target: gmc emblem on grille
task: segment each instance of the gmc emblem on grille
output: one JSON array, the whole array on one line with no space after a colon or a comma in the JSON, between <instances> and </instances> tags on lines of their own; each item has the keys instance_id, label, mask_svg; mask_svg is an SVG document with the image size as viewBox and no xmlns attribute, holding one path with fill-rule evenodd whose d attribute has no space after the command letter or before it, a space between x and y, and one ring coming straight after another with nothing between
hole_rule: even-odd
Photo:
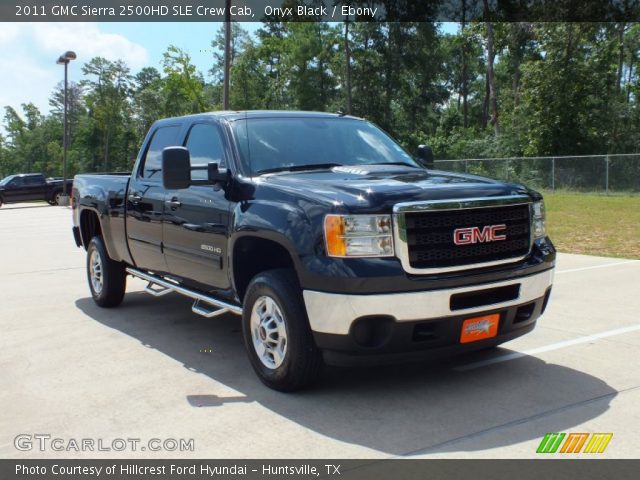
<instances>
[{"instance_id":1,"label":"gmc emblem on grille","mask_svg":"<svg viewBox=\"0 0 640 480\"><path fill-rule=\"evenodd\" d=\"M486 226L481 229L478 227L459 228L454 230L453 235L453 240L456 245L463 245L481 243L506 240L506 235L498 233L507 229L506 224L500 224L498 225L494 225Z\"/></svg>"}]
</instances>

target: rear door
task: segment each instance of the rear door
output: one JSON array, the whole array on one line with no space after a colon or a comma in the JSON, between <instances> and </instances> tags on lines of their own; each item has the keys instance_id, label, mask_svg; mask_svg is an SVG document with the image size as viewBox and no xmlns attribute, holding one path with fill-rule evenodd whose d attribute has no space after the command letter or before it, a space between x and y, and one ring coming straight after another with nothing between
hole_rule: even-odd
<instances>
[{"instance_id":1,"label":"rear door","mask_svg":"<svg viewBox=\"0 0 640 480\"><path fill-rule=\"evenodd\" d=\"M181 128L181 124L162 124L154 130L141 159L137 171L133 173L129 186L127 197L127 215L126 219L128 244L134 262L138 267L160 273L167 272L167 267L162 249L165 193L162 183L162 151L165 147L178 145Z\"/></svg>"},{"instance_id":2,"label":"rear door","mask_svg":"<svg viewBox=\"0 0 640 480\"><path fill-rule=\"evenodd\" d=\"M165 208L164 241L165 258L170 272L187 280L218 289L226 289L230 287L227 272L227 242L230 206L230 202L225 199L225 192L221 189L215 190L213 186L193 186L184 190L167 191L167 202ZM223 132L217 123L195 123L189 129L185 143L190 152L192 165L214 162L219 164L219 168L226 168L228 164ZM206 179L207 171L193 171L191 179Z\"/></svg>"}]
</instances>

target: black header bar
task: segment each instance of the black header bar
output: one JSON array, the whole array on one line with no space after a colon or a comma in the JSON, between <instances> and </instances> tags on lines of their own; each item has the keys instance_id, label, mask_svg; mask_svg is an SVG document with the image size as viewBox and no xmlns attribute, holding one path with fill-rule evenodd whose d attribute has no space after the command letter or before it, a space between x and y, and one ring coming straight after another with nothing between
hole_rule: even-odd
<instances>
[{"instance_id":1,"label":"black header bar","mask_svg":"<svg viewBox=\"0 0 640 480\"><path fill-rule=\"evenodd\" d=\"M233 21L246 22L275 21L318 21L341 22L346 20L364 22L468 22L481 21L506 22L640 22L640 0L486 0L383 0L231 0L230 14ZM0 22L84 22L91 21L110 22L221 22L225 20L225 0L0 0Z\"/></svg>"},{"instance_id":2,"label":"black header bar","mask_svg":"<svg viewBox=\"0 0 640 480\"><path fill-rule=\"evenodd\" d=\"M575 459L515 460L425 460L409 459L387 460L344 460L338 459L316 460L295 459L287 460L167 460L10 460L2 459L0 463L0 479L5 480L95 480L203 480L207 479L280 480L284 478L291 480L380 480L399 479L406 480L483 479L500 480L504 479L533 480L550 479L587 480L608 478L618 480L636 479L640 460L599 460Z\"/></svg>"}]
</instances>

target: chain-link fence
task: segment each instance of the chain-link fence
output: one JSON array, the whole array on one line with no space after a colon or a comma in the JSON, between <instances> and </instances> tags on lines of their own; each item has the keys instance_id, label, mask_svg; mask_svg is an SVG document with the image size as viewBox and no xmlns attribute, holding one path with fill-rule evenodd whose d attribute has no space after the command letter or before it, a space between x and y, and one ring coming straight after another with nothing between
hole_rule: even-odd
<instances>
[{"instance_id":1,"label":"chain-link fence","mask_svg":"<svg viewBox=\"0 0 640 480\"><path fill-rule=\"evenodd\" d=\"M435 160L435 167L441 170L470 173L508 181L523 183L533 188L553 190L567 190L612 193L640 193L640 154L621 154L615 155L537 157L523 157L476 159Z\"/></svg>"}]
</instances>

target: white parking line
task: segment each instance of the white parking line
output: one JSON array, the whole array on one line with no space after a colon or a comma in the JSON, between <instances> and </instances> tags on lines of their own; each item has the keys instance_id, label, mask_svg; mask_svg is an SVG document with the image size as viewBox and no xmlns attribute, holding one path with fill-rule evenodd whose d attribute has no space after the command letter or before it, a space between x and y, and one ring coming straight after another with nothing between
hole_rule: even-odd
<instances>
[{"instance_id":1,"label":"white parking line","mask_svg":"<svg viewBox=\"0 0 640 480\"><path fill-rule=\"evenodd\" d=\"M453 369L456 371L466 371L494 364L517 359L527 356L532 356L541 353L590 342L600 339L623 334L640 330L640 324L614 329L590 335L580 337L573 339L535 348L521 352L515 352L505 355L456 367Z\"/></svg>"},{"instance_id":2,"label":"white parking line","mask_svg":"<svg viewBox=\"0 0 640 480\"><path fill-rule=\"evenodd\" d=\"M568 273L581 271L595 269L624 265L635 264L639 264L640 262L639 260L632 260L628 261L618 262L585 267L575 268L574 269L562 270L556 271L556 274Z\"/></svg>"}]
</instances>

